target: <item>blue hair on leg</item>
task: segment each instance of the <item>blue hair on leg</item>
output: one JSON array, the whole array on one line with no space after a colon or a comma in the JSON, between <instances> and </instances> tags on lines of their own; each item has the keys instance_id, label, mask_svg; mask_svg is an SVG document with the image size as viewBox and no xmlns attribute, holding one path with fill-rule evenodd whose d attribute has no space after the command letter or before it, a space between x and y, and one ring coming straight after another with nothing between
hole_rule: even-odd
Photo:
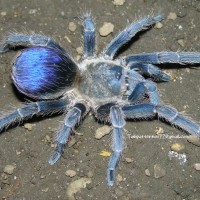
<instances>
[{"instance_id":1,"label":"blue hair on leg","mask_svg":"<svg viewBox=\"0 0 200 200\"><path fill-rule=\"evenodd\" d=\"M130 65L130 69L139 69L143 76L144 75L145 75L152 78L153 80L157 82L162 81L166 81L166 82L170 80L170 76L165 73L160 69L156 66L152 64L148 64L136 63L132 63L134 64Z\"/></svg>"},{"instance_id":2,"label":"blue hair on leg","mask_svg":"<svg viewBox=\"0 0 200 200\"><path fill-rule=\"evenodd\" d=\"M95 48L95 28L93 20L91 16L85 16L84 19L83 23L84 31L84 55L85 57L89 57L94 56Z\"/></svg>"},{"instance_id":3,"label":"blue hair on leg","mask_svg":"<svg viewBox=\"0 0 200 200\"><path fill-rule=\"evenodd\" d=\"M64 88L72 86L75 81L77 73L77 67L75 63L67 54L57 50L51 48L36 46L38 47L32 47L25 50L17 57L13 65L12 76L14 83L19 91L31 97L36 98L43 98L41 99L54 98L60 96L64 92L63 90Z\"/></svg>"},{"instance_id":4,"label":"blue hair on leg","mask_svg":"<svg viewBox=\"0 0 200 200\"><path fill-rule=\"evenodd\" d=\"M130 55L122 59L123 60L124 60L127 65L131 66L137 63L148 64L157 64L168 63L187 64L198 64L200 61L200 53L196 52L156 52L152 53L142 53L140 54Z\"/></svg>"},{"instance_id":5,"label":"blue hair on leg","mask_svg":"<svg viewBox=\"0 0 200 200\"><path fill-rule=\"evenodd\" d=\"M83 116L86 111L86 109L85 105L81 103L77 103L67 114L65 118L63 127L62 127L57 136L55 141L56 143L56 148L49 160L49 164L52 165L54 165L60 158L64 151L65 144L68 142L68 139L72 130L75 126L80 120L81 116Z\"/></svg>"},{"instance_id":6,"label":"blue hair on leg","mask_svg":"<svg viewBox=\"0 0 200 200\"><path fill-rule=\"evenodd\" d=\"M113 186L115 178L115 174L116 168L120 159L122 151L123 142L122 133L123 128L125 124L125 122L123 112L119 106L117 104L116 106L112 106L110 110L110 120L112 124L113 128L113 152L110 158L107 170L107 183L109 186Z\"/></svg>"}]
</instances>

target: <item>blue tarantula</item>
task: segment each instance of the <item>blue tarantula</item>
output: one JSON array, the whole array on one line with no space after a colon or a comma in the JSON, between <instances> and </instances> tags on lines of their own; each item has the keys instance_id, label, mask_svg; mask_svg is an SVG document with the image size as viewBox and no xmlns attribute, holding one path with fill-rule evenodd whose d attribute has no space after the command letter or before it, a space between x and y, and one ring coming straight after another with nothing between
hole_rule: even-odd
<instances>
[{"instance_id":1,"label":"blue tarantula","mask_svg":"<svg viewBox=\"0 0 200 200\"><path fill-rule=\"evenodd\" d=\"M30 35L24 34L9 34L2 43L0 50L1 54L18 46L28 47L18 54L12 64L12 79L14 84L20 92L31 98L36 100L0 118L0 129L1 131L13 124L36 115L53 113L62 111L67 113L64 122L55 139L56 147L49 161L51 165L55 164L64 152L64 148L74 127L91 111L98 120L111 123L113 130L113 140L112 153L107 170L107 182L110 187L114 184L115 174L115 170L121 156L123 143L122 138L122 132L126 119L148 119L156 116L182 129L190 134L200 136L200 126L186 117L179 113L173 108L160 103L160 97L155 82L166 81L170 80L169 76L159 69L156 65L166 63L191 64L200 63L200 53L192 52L169 52L145 53L126 56L115 59L115 55L122 46L128 42L138 33L149 28L155 23L160 22L164 18L160 15L153 17L145 17L137 22L131 24L122 31L117 37L112 40L98 57L95 55L95 28L93 20L90 15L83 16L84 40L84 53L82 61L78 63L58 44L50 38L39 34ZM152 80L144 78L148 76Z\"/></svg>"}]
</instances>

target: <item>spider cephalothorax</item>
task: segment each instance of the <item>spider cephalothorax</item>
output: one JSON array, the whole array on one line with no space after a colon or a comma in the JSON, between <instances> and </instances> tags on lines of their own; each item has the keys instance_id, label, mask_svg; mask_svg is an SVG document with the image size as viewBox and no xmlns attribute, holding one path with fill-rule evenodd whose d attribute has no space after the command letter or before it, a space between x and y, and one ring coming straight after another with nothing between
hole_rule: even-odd
<instances>
[{"instance_id":1,"label":"spider cephalothorax","mask_svg":"<svg viewBox=\"0 0 200 200\"><path fill-rule=\"evenodd\" d=\"M186 117L176 111L174 108L161 104L159 94L155 82L164 81L169 81L169 76L160 70L156 65L163 63L170 63L187 64L200 63L200 53L194 52L168 52L146 53L126 56L122 58L114 59L117 51L133 37L139 32L146 29L153 24L162 21L163 17L159 15L155 17L145 17L139 21L131 24L122 31L117 37L113 39L98 57L95 53L95 27L91 16L87 15L83 17L84 37L84 53L82 61L79 64L75 62L63 48L50 38L42 35L10 34L6 38L2 43L0 52L3 53L17 46L23 46L28 47L21 52L14 60L12 68L12 78L14 84L20 92L36 100L0 118L0 130L3 130L12 124L31 117L35 115L53 113L62 111L67 113L65 117L64 122L55 139L56 148L48 163L52 165L57 162L64 150L64 147L67 142L72 130L87 113L91 111L98 120L111 123L113 130L113 152L110 159L107 171L107 181L110 186L114 185L115 169L121 156L123 143L122 138L122 131L125 124L125 119L148 119L157 116L182 129L190 134L200 136L200 126ZM151 80L147 78L151 76Z\"/></svg>"}]
</instances>

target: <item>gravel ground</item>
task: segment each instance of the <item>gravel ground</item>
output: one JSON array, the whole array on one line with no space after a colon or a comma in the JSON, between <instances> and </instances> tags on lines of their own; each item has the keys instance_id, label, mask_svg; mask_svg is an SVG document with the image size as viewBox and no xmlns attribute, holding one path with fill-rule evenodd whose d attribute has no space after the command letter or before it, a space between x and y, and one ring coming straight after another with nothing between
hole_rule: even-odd
<instances>
[{"instance_id":1,"label":"gravel ground","mask_svg":"<svg viewBox=\"0 0 200 200\"><path fill-rule=\"evenodd\" d=\"M102 150L110 151L110 134L99 140L95 139L95 131L104 125L97 123L90 114L76 131L82 135L77 134L71 138L70 144L60 161L54 166L48 165L48 159L53 150L52 139L64 116L60 115L47 118L32 119L28 123L9 129L0 135L0 198L12 200L74 199L81 200L91 199L104 200L116 199L125 200L145 200L158 199L195 200L200 199L200 176L197 164L195 170L194 164L200 163L199 146L190 143L184 138L163 137L162 139L135 139L133 135L141 135L156 136L156 132L164 132L165 136L185 136L183 132L157 120L137 122L127 122L124 130L126 143L121 161L117 169L116 184L110 188L106 185L105 174L109 157L99 155ZM172 51L182 50L187 51L200 51L200 25L199 21L200 15L200 1L194 0L138 0L140 1L130 0L121 1L122 5L114 5L114 1L102 0L87 0L83 1L61 0L30 1L26 0L0 0L0 33L2 38L10 31L26 32L32 30L52 37L57 41L76 59L80 58L82 39L82 29L79 18L81 13L86 10L91 12L95 19L97 30L97 36L98 52L101 52L105 45L129 23L146 15L162 13L169 17L156 27L137 36L135 40L119 55L126 55L135 53L161 51L165 50ZM175 107L179 111L183 111L198 121L200 120L199 107L200 101L199 94L200 90L199 73L198 68L192 68L170 65L170 69L165 70L172 75L172 81L168 83L160 83L158 87L162 96L162 102ZM17 52L12 52L0 55L0 111L5 112L21 105L24 99L13 86L10 79L11 61ZM181 165L178 158L169 159L170 146L175 143L182 148L178 155L186 155L187 161ZM103 37L98 34L99 29L105 22L113 23L114 27L113 32L107 36ZM86 187L82 188L87 183Z\"/></svg>"}]
</instances>

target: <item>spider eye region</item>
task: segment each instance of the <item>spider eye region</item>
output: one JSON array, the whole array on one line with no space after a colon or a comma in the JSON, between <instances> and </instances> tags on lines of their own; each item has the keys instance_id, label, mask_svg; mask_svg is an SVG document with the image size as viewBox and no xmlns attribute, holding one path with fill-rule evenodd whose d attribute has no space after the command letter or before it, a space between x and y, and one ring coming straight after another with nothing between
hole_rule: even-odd
<instances>
[{"instance_id":1,"label":"spider eye region","mask_svg":"<svg viewBox=\"0 0 200 200\"><path fill-rule=\"evenodd\" d=\"M33 98L44 99L55 98L61 96L67 89L72 87L76 79L77 73L78 68L73 60L69 56L67 53L51 48L44 47L40 46L37 46L26 49L19 54L15 60L13 64L12 73L12 78L14 83L18 90L28 96Z\"/></svg>"}]
</instances>

